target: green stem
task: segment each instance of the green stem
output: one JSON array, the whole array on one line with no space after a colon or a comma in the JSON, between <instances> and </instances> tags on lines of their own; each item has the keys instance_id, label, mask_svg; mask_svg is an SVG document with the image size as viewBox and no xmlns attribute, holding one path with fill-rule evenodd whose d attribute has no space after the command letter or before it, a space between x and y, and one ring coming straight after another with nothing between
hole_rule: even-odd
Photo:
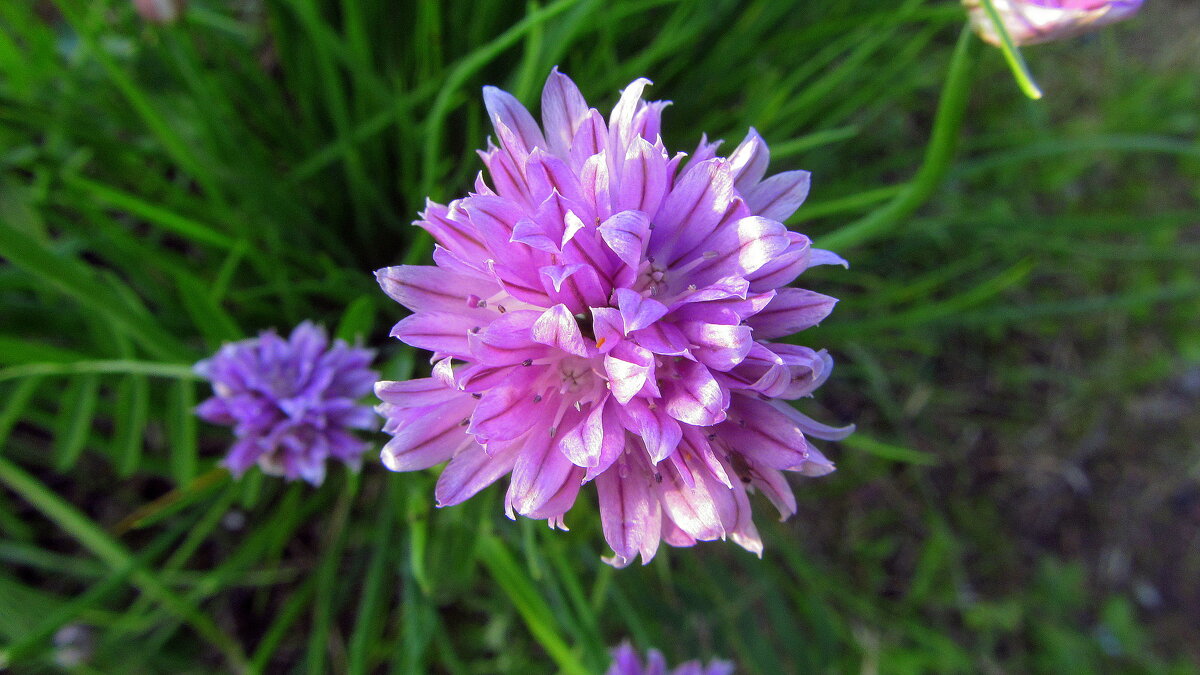
<instances>
[{"instance_id":1,"label":"green stem","mask_svg":"<svg viewBox=\"0 0 1200 675\"><path fill-rule=\"evenodd\" d=\"M994 5L993 0L981 0L982 5L1001 42L999 46L1007 63L1023 93L1030 98L1036 100L1042 98L1043 94L1034 80L1028 67Z\"/></svg>"},{"instance_id":2,"label":"green stem","mask_svg":"<svg viewBox=\"0 0 1200 675\"><path fill-rule=\"evenodd\" d=\"M191 365L184 364L162 363L127 360L97 360L62 363L37 363L14 366L0 370L0 382L12 379L46 376L65 376L91 373L133 375L146 375L184 380L198 380L203 378L194 372Z\"/></svg>"},{"instance_id":3,"label":"green stem","mask_svg":"<svg viewBox=\"0 0 1200 675\"><path fill-rule=\"evenodd\" d=\"M939 186L948 171L955 152L969 97L972 69L978 43L973 37L969 28L964 28L954 51L935 117L930 141L921 167L911 182L892 200L858 220L816 241L817 247L839 251L844 251L886 234L928 201Z\"/></svg>"}]
</instances>

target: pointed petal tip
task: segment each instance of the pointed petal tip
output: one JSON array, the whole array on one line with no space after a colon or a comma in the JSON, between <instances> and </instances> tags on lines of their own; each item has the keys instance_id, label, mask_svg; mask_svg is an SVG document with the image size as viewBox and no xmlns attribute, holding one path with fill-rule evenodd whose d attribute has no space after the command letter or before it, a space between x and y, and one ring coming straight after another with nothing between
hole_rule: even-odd
<instances>
[{"instance_id":1,"label":"pointed petal tip","mask_svg":"<svg viewBox=\"0 0 1200 675\"><path fill-rule=\"evenodd\" d=\"M628 566L632 561L631 559L627 559L615 553L611 556L602 556L601 560L607 564L617 569L622 569Z\"/></svg>"}]
</instances>

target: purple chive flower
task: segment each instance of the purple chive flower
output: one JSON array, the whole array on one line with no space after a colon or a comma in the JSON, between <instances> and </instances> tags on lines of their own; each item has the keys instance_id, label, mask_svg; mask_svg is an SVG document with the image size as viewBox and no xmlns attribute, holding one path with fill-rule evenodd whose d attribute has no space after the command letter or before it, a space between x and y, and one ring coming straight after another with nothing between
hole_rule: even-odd
<instances>
[{"instance_id":1,"label":"purple chive flower","mask_svg":"<svg viewBox=\"0 0 1200 675\"><path fill-rule=\"evenodd\" d=\"M786 519L797 507L783 470L818 477L834 468L807 438L840 439L850 432L815 422L785 402L811 394L828 377L832 363L826 351L771 341L815 325L833 310L834 298L786 285L810 266L845 262L780 224L799 207L809 189L809 173L793 170L766 178L768 147L753 129L728 157L717 156L718 143L702 142L688 161L667 151L658 135L663 102L642 102L646 78L628 85L608 119L587 105L573 81L554 70L542 94L543 126L510 94L488 86L483 95L500 144L481 153L492 183L479 176L473 193L446 206L429 202L418 224L434 236L434 266L397 266L376 272L383 291L415 313L397 324L391 335L434 354L433 377L375 386L392 440L383 448L383 463L395 472L425 469L449 460L434 491L439 507L460 503L502 476L510 475L505 510L561 526L583 483L595 482L604 531L618 566L652 558L662 540L675 547L726 537L761 555L762 544L752 521L747 489L763 491Z\"/></svg>"},{"instance_id":2,"label":"purple chive flower","mask_svg":"<svg viewBox=\"0 0 1200 675\"><path fill-rule=\"evenodd\" d=\"M215 395L197 406L196 415L209 422L233 426L237 439L223 463L237 477L257 463L265 473L284 476L288 481L301 478L316 486L324 480L326 459L332 457L357 469L368 445L355 436L350 430L372 428L377 422L372 408L358 402L370 392L378 374L369 368L375 354L370 350L351 347L341 340L330 342L324 329L306 321L295 328L287 340L268 330L258 337L224 345L214 356L196 364L195 371L212 382Z\"/></svg>"},{"instance_id":3,"label":"purple chive flower","mask_svg":"<svg viewBox=\"0 0 1200 675\"><path fill-rule=\"evenodd\" d=\"M993 0L994 5L1014 43L1018 45L1033 44L1070 37L1130 17L1140 9L1143 0ZM964 0L973 28L985 40L998 46L1001 41L995 27L980 0Z\"/></svg>"},{"instance_id":4,"label":"purple chive flower","mask_svg":"<svg viewBox=\"0 0 1200 675\"><path fill-rule=\"evenodd\" d=\"M133 0L133 4L138 14L146 21L159 24L170 24L179 19L186 6L186 0Z\"/></svg>"},{"instance_id":5,"label":"purple chive flower","mask_svg":"<svg viewBox=\"0 0 1200 675\"><path fill-rule=\"evenodd\" d=\"M732 663L714 660L706 666L697 661L686 662L673 669L669 669L662 654L653 648L649 651L644 665L632 646L627 642L613 650L613 663L605 675L732 675L734 668Z\"/></svg>"}]
</instances>

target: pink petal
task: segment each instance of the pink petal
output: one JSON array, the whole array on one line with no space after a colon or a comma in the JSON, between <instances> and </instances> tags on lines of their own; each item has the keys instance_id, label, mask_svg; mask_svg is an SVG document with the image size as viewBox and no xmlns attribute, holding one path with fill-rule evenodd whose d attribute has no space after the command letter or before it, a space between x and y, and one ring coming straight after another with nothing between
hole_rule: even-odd
<instances>
[{"instance_id":1,"label":"pink petal","mask_svg":"<svg viewBox=\"0 0 1200 675\"><path fill-rule=\"evenodd\" d=\"M622 210L639 210L653 217L657 212L669 187L668 158L661 147L656 147L642 137L635 137L630 144L624 158L620 176L620 188L615 197L615 208Z\"/></svg>"},{"instance_id":2,"label":"pink petal","mask_svg":"<svg viewBox=\"0 0 1200 675\"><path fill-rule=\"evenodd\" d=\"M707 239L721 220L734 197L732 178L726 160L718 158L703 162L681 176L666 197L655 218L655 225L648 250L653 256L668 259L673 251L688 251L694 249L698 243Z\"/></svg>"},{"instance_id":3,"label":"pink petal","mask_svg":"<svg viewBox=\"0 0 1200 675\"><path fill-rule=\"evenodd\" d=\"M628 266L636 269L644 258L650 235L650 221L646 214L640 211L631 211L627 210L616 213L599 225L599 233L608 247Z\"/></svg>"},{"instance_id":4,"label":"pink petal","mask_svg":"<svg viewBox=\"0 0 1200 675\"><path fill-rule=\"evenodd\" d=\"M664 481L657 486L664 511L671 521L689 536L697 540L713 540L724 536L726 532L718 509L715 490L729 490L723 486L715 485L709 480L702 478L689 487L682 479L677 468L672 463L664 463L659 467Z\"/></svg>"},{"instance_id":5,"label":"pink petal","mask_svg":"<svg viewBox=\"0 0 1200 675\"><path fill-rule=\"evenodd\" d=\"M488 150L478 152L496 188L495 192L482 193L471 196L501 196L518 204L528 206L533 198L529 195L528 185L521 171L511 155L508 148L497 148L489 141ZM512 144L516 145L515 135L501 123L497 122L500 128L504 129L506 137Z\"/></svg>"},{"instance_id":6,"label":"pink petal","mask_svg":"<svg viewBox=\"0 0 1200 675\"><path fill-rule=\"evenodd\" d=\"M791 216L799 207L808 195L812 175L806 171L790 171L774 175L750 189L745 195L747 204L754 213L766 218L782 222Z\"/></svg>"},{"instance_id":7,"label":"pink petal","mask_svg":"<svg viewBox=\"0 0 1200 675\"><path fill-rule=\"evenodd\" d=\"M749 476L754 486L766 496L777 509L780 515L780 521L785 520L797 512L797 505L794 494L785 476L780 470L763 467L755 467L752 462Z\"/></svg>"},{"instance_id":8,"label":"pink petal","mask_svg":"<svg viewBox=\"0 0 1200 675\"><path fill-rule=\"evenodd\" d=\"M626 333L644 328L656 322L666 314L668 309L665 305L651 298L643 296L638 292L625 288L620 288L615 291L618 307L621 313Z\"/></svg>"},{"instance_id":9,"label":"pink petal","mask_svg":"<svg viewBox=\"0 0 1200 675\"><path fill-rule=\"evenodd\" d=\"M492 388L482 395L475 408L467 431L479 437L482 442L505 441L517 438L529 431L531 427L541 424L549 425L557 399L543 400L541 395L530 387L534 375L525 376L519 375L509 382Z\"/></svg>"},{"instance_id":10,"label":"pink petal","mask_svg":"<svg viewBox=\"0 0 1200 675\"><path fill-rule=\"evenodd\" d=\"M756 130L751 126L745 138L729 156L730 166L736 189L743 194L762 180L769 163L769 150L766 144Z\"/></svg>"},{"instance_id":11,"label":"pink petal","mask_svg":"<svg viewBox=\"0 0 1200 675\"><path fill-rule=\"evenodd\" d=\"M707 138L707 134L702 134L702 137L696 149L690 156L687 163L680 172L678 176L682 177L705 162L716 157L716 150L723 144L723 140L719 139L710 143Z\"/></svg>"},{"instance_id":12,"label":"pink petal","mask_svg":"<svg viewBox=\"0 0 1200 675\"><path fill-rule=\"evenodd\" d=\"M475 320L470 317L453 313L432 312L412 315L398 322L391 331L391 335L414 347L461 358L470 354L471 350L468 344L468 332L477 327Z\"/></svg>"},{"instance_id":13,"label":"pink petal","mask_svg":"<svg viewBox=\"0 0 1200 675\"><path fill-rule=\"evenodd\" d=\"M457 454L442 471L435 488L435 498L438 507L446 507L458 504L468 499L512 470L519 450L517 446L507 448L503 451L490 455L476 444Z\"/></svg>"},{"instance_id":14,"label":"pink petal","mask_svg":"<svg viewBox=\"0 0 1200 675\"><path fill-rule=\"evenodd\" d=\"M789 243L786 249L772 260L751 274L746 275L750 290L754 292L763 292L785 286L791 282L811 265L810 240L804 235L793 232L787 232Z\"/></svg>"},{"instance_id":15,"label":"pink petal","mask_svg":"<svg viewBox=\"0 0 1200 675\"><path fill-rule=\"evenodd\" d=\"M703 284L717 278L749 275L775 259L788 248L790 241L786 228L780 222L757 216L742 218L715 232L706 245L712 247L701 254L704 260L688 275L692 283Z\"/></svg>"},{"instance_id":16,"label":"pink petal","mask_svg":"<svg viewBox=\"0 0 1200 675\"><path fill-rule=\"evenodd\" d=\"M406 381L379 381L374 386L374 390L377 397L389 404L402 408L419 408L442 403L460 397L462 393L446 386L443 382L433 378L420 378Z\"/></svg>"},{"instance_id":17,"label":"pink petal","mask_svg":"<svg viewBox=\"0 0 1200 675\"><path fill-rule=\"evenodd\" d=\"M529 434L514 442L521 445L519 456L514 466L507 499L514 509L521 514L528 514L542 507L559 493L565 483L578 474L573 473L577 467L558 450L555 437L551 435L550 429L537 424ZM582 416L577 414L571 419L564 419L563 424L565 428L577 423Z\"/></svg>"},{"instance_id":18,"label":"pink petal","mask_svg":"<svg viewBox=\"0 0 1200 675\"><path fill-rule=\"evenodd\" d=\"M673 310L672 318L675 322L690 321L736 325L763 310L775 296L776 292L773 290L740 298L736 297L702 302L689 302Z\"/></svg>"},{"instance_id":19,"label":"pink petal","mask_svg":"<svg viewBox=\"0 0 1200 675\"><path fill-rule=\"evenodd\" d=\"M585 177L587 172L582 170L588 160L605 149L608 141L608 132L602 115L593 108L579 125L572 140L569 159L571 165L575 170L580 172L581 177ZM585 178L581 178L581 183L586 187L588 182Z\"/></svg>"},{"instance_id":20,"label":"pink petal","mask_svg":"<svg viewBox=\"0 0 1200 675\"><path fill-rule=\"evenodd\" d=\"M596 338L596 347L602 353L608 353L622 341L624 335L623 320L618 310L610 307L591 307L589 311L593 320L592 325L593 333Z\"/></svg>"},{"instance_id":21,"label":"pink petal","mask_svg":"<svg viewBox=\"0 0 1200 675\"><path fill-rule=\"evenodd\" d=\"M595 269L583 263L575 262L570 264L545 266L538 269L544 289L551 302L546 302L543 306L561 303L566 305L572 313L582 313L590 306L600 306L606 304L606 293Z\"/></svg>"},{"instance_id":22,"label":"pink petal","mask_svg":"<svg viewBox=\"0 0 1200 675\"><path fill-rule=\"evenodd\" d=\"M652 82L645 78L638 78L624 89L618 102L610 115L608 125L610 132L610 151L618 158L623 157L626 149L634 136L634 116L638 109L643 89Z\"/></svg>"},{"instance_id":23,"label":"pink petal","mask_svg":"<svg viewBox=\"0 0 1200 675\"><path fill-rule=\"evenodd\" d=\"M755 464L775 469L792 470L799 468L809 457L809 446L801 429L786 415L770 404L751 396L737 395L733 399L728 420L715 431L719 437L738 453L752 460Z\"/></svg>"},{"instance_id":24,"label":"pink petal","mask_svg":"<svg viewBox=\"0 0 1200 675\"><path fill-rule=\"evenodd\" d=\"M540 506L521 514L532 519L561 520L563 516L574 504L583 482L584 469L577 467L573 467L557 492ZM506 494L506 509L510 518L513 518L513 505ZM566 530L565 524L551 522L551 527Z\"/></svg>"},{"instance_id":25,"label":"pink petal","mask_svg":"<svg viewBox=\"0 0 1200 675\"><path fill-rule=\"evenodd\" d=\"M733 486L733 495L735 500L736 514L735 524L729 530L729 538L740 546L762 558L763 543L752 519L752 507L743 484L739 483Z\"/></svg>"},{"instance_id":26,"label":"pink petal","mask_svg":"<svg viewBox=\"0 0 1200 675\"><path fill-rule=\"evenodd\" d=\"M674 453L682 438L682 430L680 424L666 412L662 406L655 405L653 408L646 399L635 398L623 405L621 409L624 427L640 440L646 449L651 463L657 464Z\"/></svg>"},{"instance_id":27,"label":"pink petal","mask_svg":"<svg viewBox=\"0 0 1200 675\"><path fill-rule=\"evenodd\" d=\"M550 265L539 268L539 274L551 283L551 288L556 292L561 292L563 284L568 278L574 274L583 270L586 266L581 263L566 265Z\"/></svg>"},{"instance_id":28,"label":"pink petal","mask_svg":"<svg viewBox=\"0 0 1200 675\"><path fill-rule=\"evenodd\" d=\"M742 276L734 274L711 282L701 287L681 293L670 301L670 309L675 309L686 303L705 302L719 300L735 299L742 300L747 298L749 284Z\"/></svg>"},{"instance_id":29,"label":"pink petal","mask_svg":"<svg viewBox=\"0 0 1200 675\"><path fill-rule=\"evenodd\" d=\"M511 94L492 86L484 86L483 91L484 102L490 118L493 122L498 121L513 132L521 143L526 154L536 147L546 147L546 142L537 124L526 108ZM498 135L500 126L496 125Z\"/></svg>"},{"instance_id":30,"label":"pink petal","mask_svg":"<svg viewBox=\"0 0 1200 675\"><path fill-rule=\"evenodd\" d=\"M597 218L604 220L613 214L611 194L612 183L605 152L600 152L581 161L580 180L584 200L592 206Z\"/></svg>"},{"instance_id":31,"label":"pink petal","mask_svg":"<svg viewBox=\"0 0 1200 675\"><path fill-rule=\"evenodd\" d=\"M783 288L764 309L747 320L747 324L753 328L755 339L766 339L791 335L816 325L830 314L837 302L835 298L804 289L794 288Z\"/></svg>"},{"instance_id":32,"label":"pink petal","mask_svg":"<svg viewBox=\"0 0 1200 675\"><path fill-rule=\"evenodd\" d=\"M596 403L593 403L586 417L563 435L559 443L559 447L568 460L578 466L588 469L588 480L608 468L625 447L625 432L617 420L614 406L607 405L608 401L607 397Z\"/></svg>"},{"instance_id":33,"label":"pink petal","mask_svg":"<svg viewBox=\"0 0 1200 675\"><path fill-rule=\"evenodd\" d=\"M565 305L558 304L542 313L532 327L532 336L534 341L583 357L589 356L589 350L576 319Z\"/></svg>"},{"instance_id":34,"label":"pink petal","mask_svg":"<svg viewBox=\"0 0 1200 675\"><path fill-rule=\"evenodd\" d=\"M848 269L850 264L844 259L833 252L821 249L811 249L811 254L809 262L809 266L831 265L838 265Z\"/></svg>"},{"instance_id":35,"label":"pink petal","mask_svg":"<svg viewBox=\"0 0 1200 675\"><path fill-rule=\"evenodd\" d=\"M644 565L653 558L659 545L662 522L661 507L657 496L652 491L650 473L644 463L629 455L620 457L612 469L601 474L596 479L604 536L616 555L615 566L623 567L640 553Z\"/></svg>"},{"instance_id":36,"label":"pink petal","mask_svg":"<svg viewBox=\"0 0 1200 675\"><path fill-rule=\"evenodd\" d=\"M561 253L561 233L545 227L541 221L527 218L519 221L515 224L510 237L511 242L521 243L538 250L554 254Z\"/></svg>"},{"instance_id":37,"label":"pink petal","mask_svg":"<svg viewBox=\"0 0 1200 675\"><path fill-rule=\"evenodd\" d=\"M420 215L422 219L414 223L429 232L438 243L461 258L468 260L478 260L487 256L487 249L476 235L472 226L467 222L464 214L456 208L452 208L427 200L425 209Z\"/></svg>"},{"instance_id":38,"label":"pink petal","mask_svg":"<svg viewBox=\"0 0 1200 675\"><path fill-rule=\"evenodd\" d=\"M511 365L539 358L547 354L548 350L546 346L534 341L532 335L532 327L542 313L535 310L518 310L505 313L482 329L469 334L470 354L480 361L492 366Z\"/></svg>"},{"instance_id":39,"label":"pink petal","mask_svg":"<svg viewBox=\"0 0 1200 675\"><path fill-rule=\"evenodd\" d=\"M433 266L415 266L403 265L376 270L375 276L382 289L392 298L406 307L416 312L438 311L472 313L478 305L478 299L490 297L500 289L494 285L476 276L466 276Z\"/></svg>"},{"instance_id":40,"label":"pink petal","mask_svg":"<svg viewBox=\"0 0 1200 675\"><path fill-rule=\"evenodd\" d=\"M786 402L772 401L769 405L774 408L795 423L804 433L823 440L838 441L844 439L856 430L853 424L842 427L835 427L818 422L797 410Z\"/></svg>"},{"instance_id":41,"label":"pink petal","mask_svg":"<svg viewBox=\"0 0 1200 675\"><path fill-rule=\"evenodd\" d=\"M688 355L689 342L680 329L668 322L659 321L641 330L631 333L630 337L639 345L646 348L659 355Z\"/></svg>"},{"instance_id":42,"label":"pink petal","mask_svg":"<svg viewBox=\"0 0 1200 675\"><path fill-rule=\"evenodd\" d=\"M548 77L543 90L541 102L541 109L546 137L550 150L556 155L566 158L576 131L589 112L587 104L574 82L555 67Z\"/></svg>"},{"instance_id":43,"label":"pink petal","mask_svg":"<svg viewBox=\"0 0 1200 675\"><path fill-rule=\"evenodd\" d=\"M689 547L695 545L696 540L681 529L673 522L669 515L664 512L662 520L662 541L674 547Z\"/></svg>"},{"instance_id":44,"label":"pink petal","mask_svg":"<svg viewBox=\"0 0 1200 675\"><path fill-rule=\"evenodd\" d=\"M469 445L475 445L474 440L467 433L466 423L476 402L468 395L460 394L458 399L440 405L417 409L421 413L408 416L407 423L401 425L384 447L381 456L384 466L393 471L409 471L425 469L450 459L454 454Z\"/></svg>"},{"instance_id":45,"label":"pink petal","mask_svg":"<svg viewBox=\"0 0 1200 675\"><path fill-rule=\"evenodd\" d=\"M826 475L832 472L836 469L834 463L818 450L810 445L810 455L807 461L800 467L799 472L803 475L810 477L818 477Z\"/></svg>"},{"instance_id":46,"label":"pink petal","mask_svg":"<svg viewBox=\"0 0 1200 675\"><path fill-rule=\"evenodd\" d=\"M673 417L682 422L696 426L710 426L724 421L729 401L729 393L722 388L709 372L708 368L700 364L682 361L676 363L676 376L665 381L663 389L666 411Z\"/></svg>"},{"instance_id":47,"label":"pink petal","mask_svg":"<svg viewBox=\"0 0 1200 675\"><path fill-rule=\"evenodd\" d=\"M649 141L657 141L660 135L662 111L672 103L669 101L653 101L649 102L642 102L635 114L633 126L635 136L639 136Z\"/></svg>"},{"instance_id":48,"label":"pink petal","mask_svg":"<svg viewBox=\"0 0 1200 675\"><path fill-rule=\"evenodd\" d=\"M610 389L615 399L622 404L627 403L649 384L653 387L652 379L654 371L654 356L650 351L628 342L622 342L612 351L605 356L604 361L605 370L609 380Z\"/></svg>"},{"instance_id":49,"label":"pink petal","mask_svg":"<svg viewBox=\"0 0 1200 675\"><path fill-rule=\"evenodd\" d=\"M693 346L689 351L695 356L696 360L714 370L725 371L731 370L745 359L754 343L749 326L741 325L713 324L694 322L683 322L678 324Z\"/></svg>"}]
</instances>

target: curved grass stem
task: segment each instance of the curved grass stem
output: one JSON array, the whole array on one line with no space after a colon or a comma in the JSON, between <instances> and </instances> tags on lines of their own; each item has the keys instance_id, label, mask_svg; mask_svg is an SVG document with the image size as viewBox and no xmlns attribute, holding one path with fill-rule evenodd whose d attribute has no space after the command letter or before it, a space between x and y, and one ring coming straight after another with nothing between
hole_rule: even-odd
<instances>
[{"instance_id":1,"label":"curved grass stem","mask_svg":"<svg viewBox=\"0 0 1200 675\"><path fill-rule=\"evenodd\" d=\"M969 28L964 28L956 45L936 113L930 140L922 165L911 182L890 201L858 220L816 241L820 248L842 251L855 247L886 234L928 201L941 183L948 171L956 149L968 102L972 73L978 42L973 36Z\"/></svg>"}]
</instances>

